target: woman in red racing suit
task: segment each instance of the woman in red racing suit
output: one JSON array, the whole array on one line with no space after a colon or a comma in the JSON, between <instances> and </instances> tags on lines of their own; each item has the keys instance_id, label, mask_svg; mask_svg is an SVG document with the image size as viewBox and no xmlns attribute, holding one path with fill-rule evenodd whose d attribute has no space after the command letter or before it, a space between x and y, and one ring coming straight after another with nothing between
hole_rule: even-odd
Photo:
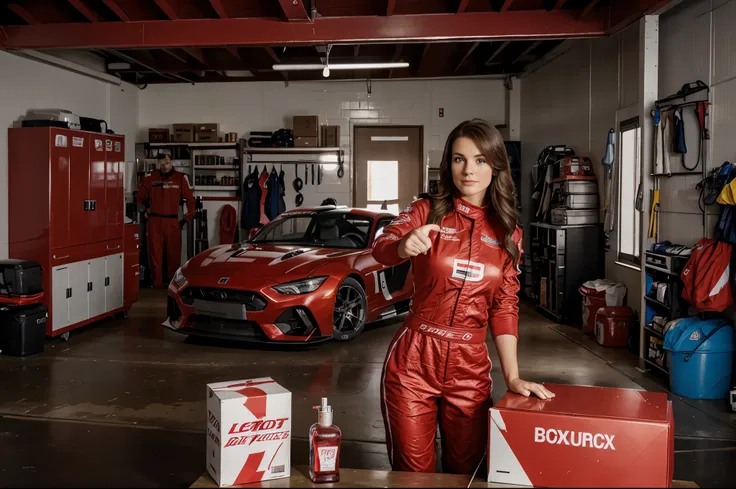
<instances>
[{"instance_id":1,"label":"woman in red racing suit","mask_svg":"<svg viewBox=\"0 0 736 489\"><path fill-rule=\"evenodd\" d=\"M438 420L441 434L443 472L472 474L484 455L488 433L488 421L492 387L491 364L485 340L489 326L509 391L528 396L533 393L544 400L555 396L542 385L521 380L518 375L517 348L518 298L518 264L521 257L521 229L516 226L515 192L506 150L499 132L482 120L463 121L448 137L440 169L439 195L415 201L391 223L373 244L373 257L381 263L392 267L410 258L412 264L415 291L410 312L389 346L382 375L382 406L389 458L394 470L434 472L436 463L435 438Z\"/></svg>"}]
</instances>

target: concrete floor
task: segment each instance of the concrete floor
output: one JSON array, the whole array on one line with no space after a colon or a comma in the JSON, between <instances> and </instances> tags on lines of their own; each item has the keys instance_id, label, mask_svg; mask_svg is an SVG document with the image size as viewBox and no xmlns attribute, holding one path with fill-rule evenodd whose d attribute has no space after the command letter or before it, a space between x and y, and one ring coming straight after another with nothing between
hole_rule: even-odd
<instances>
[{"instance_id":1,"label":"concrete floor","mask_svg":"<svg viewBox=\"0 0 736 489\"><path fill-rule=\"evenodd\" d=\"M0 356L0 486L166 486L187 487L204 472L205 383L270 375L293 393L293 464L305 464L308 457L307 430L316 418L311 407L323 396L329 397L344 438L341 465L352 468L388 469L379 399L379 381L386 348L401 320L372 324L353 343L332 342L309 348L292 348L233 345L209 341L194 341L160 327L165 314L165 291L142 290L142 298L125 321L106 321L73 333L68 343L48 339L44 354L23 358ZM664 390L667 384L654 375L637 370L636 356L623 350L604 349L574 328L554 324L522 304L519 356L522 378L537 381ZM694 481L703 487L736 487L736 414L731 413L726 402L699 402L670 396L674 402L676 434L675 479ZM495 401L502 397L506 389L491 343Z\"/></svg>"}]
</instances>

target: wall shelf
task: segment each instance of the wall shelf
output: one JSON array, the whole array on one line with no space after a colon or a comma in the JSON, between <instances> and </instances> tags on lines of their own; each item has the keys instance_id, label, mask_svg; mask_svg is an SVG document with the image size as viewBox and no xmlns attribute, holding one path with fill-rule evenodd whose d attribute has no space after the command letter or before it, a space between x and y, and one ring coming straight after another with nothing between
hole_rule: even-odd
<instances>
[{"instance_id":1,"label":"wall shelf","mask_svg":"<svg viewBox=\"0 0 736 489\"><path fill-rule=\"evenodd\" d=\"M258 148L243 146L243 153L258 154L289 154L312 153L331 153L342 152L342 149L338 147L284 147L272 148L266 147L262 148Z\"/></svg>"},{"instance_id":2,"label":"wall shelf","mask_svg":"<svg viewBox=\"0 0 736 489\"><path fill-rule=\"evenodd\" d=\"M191 148L220 149L228 149L232 148L234 149L238 147L238 142L175 142L157 143L153 143L146 143L150 147L162 147L183 146Z\"/></svg>"},{"instance_id":3,"label":"wall shelf","mask_svg":"<svg viewBox=\"0 0 736 489\"><path fill-rule=\"evenodd\" d=\"M238 186L232 186L210 185L198 185L193 188L197 191L236 191L241 188Z\"/></svg>"},{"instance_id":4,"label":"wall shelf","mask_svg":"<svg viewBox=\"0 0 736 489\"><path fill-rule=\"evenodd\" d=\"M647 358L643 358L644 362L648 365L652 366L653 367L659 371L669 376L669 372L667 370L651 360Z\"/></svg>"},{"instance_id":5,"label":"wall shelf","mask_svg":"<svg viewBox=\"0 0 736 489\"><path fill-rule=\"evenodd\" d=\"M239 167L231 165L195 165L194 169L205 170L209 170L230 171L239 171Z\"/></svg>"},{"instance_id":6,"label":"wall shelf","mask_svg":"<svg viewBox=\"0 0 736 489\"><path fill-rule=\"evenodd\" d=\"M644 328L645 330L651 334L656 336L662 339L664 339L664 334L656 331L651 326L647 325Z\"/></svg>"},{"instance_id":7,"label":"wall shelf","mask_svg":"<svg viewBox=\"0 0 736 489\"><path fill-rule=\"evenodd\" d=\"M671 172L670 174L664 173L651 173L650 176L655 177L662 177L683 176L688 176L686 175L694 176L698 176L702 178L702 173L700 172L694 171L690 171L688 172Z\"/></svg>"},{"instance_id":8,"label":"wall shelf","mask_svg":"<svg viewBox=\"0 0 736 489\"><path fill-rule=\"evenodd\" d=\"M671 306L668 306L668 305L650 297L645 295L644 297L646 301L652 304L659 306L668 310L671 310Z\"/></svg>"}]
</instances>

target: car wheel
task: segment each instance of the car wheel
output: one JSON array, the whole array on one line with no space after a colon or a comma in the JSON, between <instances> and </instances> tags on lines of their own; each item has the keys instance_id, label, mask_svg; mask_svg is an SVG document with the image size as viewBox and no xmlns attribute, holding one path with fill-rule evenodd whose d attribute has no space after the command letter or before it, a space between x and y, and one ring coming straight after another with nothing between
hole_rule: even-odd
<instances>
[{"instance_id":1,"label":"car wheel","mask_svg":"<svg viewBox=\"0 0 736 489\"><path fill-rule=\"evenodd\" d=\"M337 293L333 315L333 337L338 340L343 341L348 341L356 337L363 331L365 324L367 304L365 292L359 283L354 279L348 277L340 286Z\"/></svg>"}]
</instances>

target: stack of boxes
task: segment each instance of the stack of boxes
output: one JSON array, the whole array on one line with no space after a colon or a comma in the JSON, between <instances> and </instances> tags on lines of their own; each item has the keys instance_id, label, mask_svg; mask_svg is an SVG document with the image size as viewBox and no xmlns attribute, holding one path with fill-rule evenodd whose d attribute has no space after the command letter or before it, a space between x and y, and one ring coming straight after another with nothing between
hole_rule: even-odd
<instances>
[{"instance_id":1,"label":"stack of boxes","mask_svg":"<svg viewBox=\"0 0 736 489\"><path fill-rule=\"evenodd\" d=\"M308 115L310 116L293 116L293 124L294 146L297 147L315 147L319 146L319 135L320 129L318 116Z\"/></svg>"},{"instance_id":2,"label":"stack of boxes","mask_svg":"<svg viewBox=\"0 0 736 489\"><path fill-rule=\"evenodd\" d=\"M319 117L315 115L310 115L306 116L293 116L293 134L295 147L328 147L332 148L339 147L340 143L340 126L324 125L320 126L319 121Z\"/></svg>"},{"instance_id":3,"label":"stack of boxes","mask_svg":"<svg viewBox=\"0 0 736 489\"><path fill-rule=\"evenodd\" d=\"M187 123L178 123L173 125L173 135L170 135L168 129L154 128L149 129L149 142L155 142L157 143L164 142L189 143L194 142L220 142L219 131L219 124L215 123L203 123L199 124Z\"/></svg>"}]
</instances>

